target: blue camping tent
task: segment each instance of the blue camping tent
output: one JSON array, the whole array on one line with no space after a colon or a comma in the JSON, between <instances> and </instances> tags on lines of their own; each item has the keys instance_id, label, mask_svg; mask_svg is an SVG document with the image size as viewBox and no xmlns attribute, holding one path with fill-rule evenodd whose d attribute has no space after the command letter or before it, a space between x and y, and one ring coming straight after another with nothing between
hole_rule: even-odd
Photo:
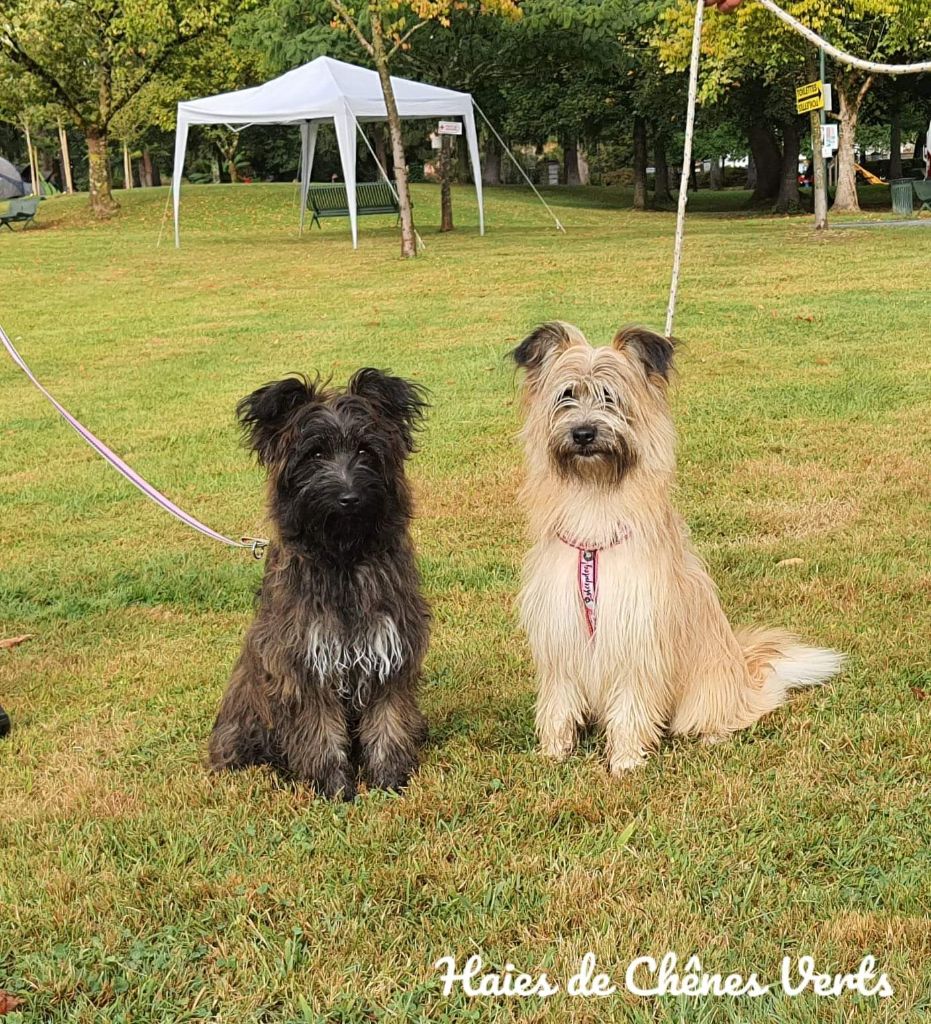
<instances>
[{"instance_id":1,"label":"blue camping tent","mask_svg":"<svg viewBox=\"0 0 931 1024\"><path fill-rule=\"evenodd\" d=\"M14 165L0 156L0 201L27 195L32 191L23 179L20 173Z\"/></svg>"}]
</instances>

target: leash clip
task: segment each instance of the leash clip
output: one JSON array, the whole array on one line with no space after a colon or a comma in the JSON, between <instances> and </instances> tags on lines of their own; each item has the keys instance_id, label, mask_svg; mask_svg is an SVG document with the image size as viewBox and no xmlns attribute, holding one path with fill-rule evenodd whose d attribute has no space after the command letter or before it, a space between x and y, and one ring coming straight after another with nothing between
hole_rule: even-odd
<instances>
[{"instance_id":1,"label":"leash clip","mask_svg":"<svg viewBox=\"0 0 931 1024\"><path fill-rule=\"evenodd\" d=\"M257 560L261 560L265 554L269 542L265 539L246 536L241 536L241 543L250 549L253 557Z\"/></svg>"}]
</instances>

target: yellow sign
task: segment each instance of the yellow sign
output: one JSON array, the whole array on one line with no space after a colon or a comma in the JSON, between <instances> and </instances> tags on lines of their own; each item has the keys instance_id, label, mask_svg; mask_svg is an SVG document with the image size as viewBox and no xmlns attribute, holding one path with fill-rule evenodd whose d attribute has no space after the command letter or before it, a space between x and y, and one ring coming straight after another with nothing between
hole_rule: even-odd
<instances>
[{"instance_id":1,"label":"yellow sign","mask_svg":"<svg viewBox=\"0 0 931 1024\"><path fill-rule=\"evenodd\" d=\"M797 114L803 114L810 111L823 109L824 104L823 99L820 95L804 101L797 102Z\"/></svg>"},{"instance_id":2,"label":"yellow sign","mask_svg":"<svg viewBox=\"0 0 931 1024\"><path fill-rule=\"evenodd\" d=\"M819 80L802 86L796 89L796 107L799 114L813 110L820 109L824 106L824 94L823 83Z\"/></svg>"},{"instance_id":3,"label":"yellow sign","mask_svg":"<svg viewBox=\"0 0 931 1024\"><path fill-rule=\"evenodd\" d=\"M822 82L818 80L796 88L796 101L800 102L822 93Z\"/></svg>"}]
</instances>

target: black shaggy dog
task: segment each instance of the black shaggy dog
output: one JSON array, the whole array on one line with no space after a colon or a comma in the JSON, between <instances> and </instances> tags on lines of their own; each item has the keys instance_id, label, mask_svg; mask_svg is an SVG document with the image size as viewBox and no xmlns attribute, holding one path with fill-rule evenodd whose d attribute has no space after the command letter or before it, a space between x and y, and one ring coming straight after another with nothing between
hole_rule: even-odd
<instances>
[{"instance_id":1,"label":"black shaggy dog","mask_svg":"<svg viewBox=\"0 0 931 1024\"><path fill-rule=\"evenodd\" d=\"M251 446L269 473L269 513L277 535L270 541L257 610L221 704L209 745L210 765L216 771L266 763L313 786L318 793L331 798L353 799L359 766L372 787L402 788L415 770L427 729L414 695L429 638L429 610L422 596L409 528L413 505L403 466L414 449L413 432L427 408L421 388L410 382L367 367L356 372L343 392L295 376L267 384L241 401L236 409Z\"/></svg>"}]
</instances>

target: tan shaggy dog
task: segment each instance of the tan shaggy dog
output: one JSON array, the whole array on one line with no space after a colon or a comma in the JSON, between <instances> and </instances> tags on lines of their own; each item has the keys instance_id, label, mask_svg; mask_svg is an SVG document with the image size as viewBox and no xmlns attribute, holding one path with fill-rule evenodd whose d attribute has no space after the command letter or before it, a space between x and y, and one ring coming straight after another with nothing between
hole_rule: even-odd
<instances>
[{"instance_id":1,"label":"tan shaggy dog","mask_svg":"<svg viewBox=\"0 0 931 1024\"><path fill-rule=\"evenodd\" d=\"M784 631L755 629L735 632L728 623L711 580L669 498L675 470L675 433L666 397L673 356L673 342L640 328L621 328L610 346L592 347L576 326L556 322L542 325L514 350L514 359L525 372L527 478L522 492L534 545L526 558L520 606L538 673L537 732L545 755L562 759L573 750L580 728L594 724L606 730L609 768L614 774L639 766L666 731L717 742L783 704L790 688L821 683L839 670L843 658L835 651L805 646Z\"/></svg>"}]
</instances>

